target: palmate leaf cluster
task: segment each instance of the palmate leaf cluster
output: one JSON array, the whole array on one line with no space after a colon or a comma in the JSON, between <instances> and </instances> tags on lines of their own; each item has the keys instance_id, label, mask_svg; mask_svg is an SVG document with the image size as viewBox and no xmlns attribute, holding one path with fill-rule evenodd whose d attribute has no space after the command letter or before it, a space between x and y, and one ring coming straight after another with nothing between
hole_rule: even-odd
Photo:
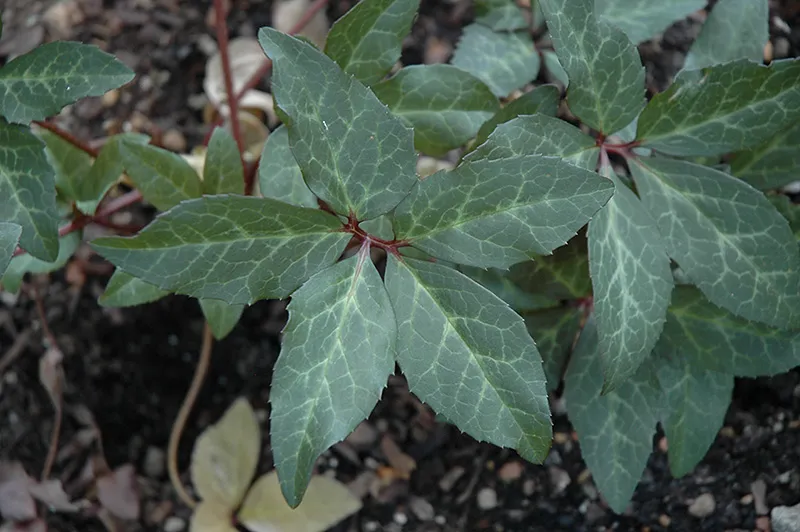
<instances>
[{"instance_id":1,"label":"palmate leaf cluster","mask_svg":"<svg viewBox=\"0 0 800 532\"><path fill-rule=\"evenodd\" d=\"M272 89L283 124L266 141L258 171L260 196L244 197L236 142L221 128L212 137L202 178L179 156L149 145L141 135L114 136L93 162L51 135L19 141L13 157L0 155L0 176L29 193L33 186L12 162L27 153L27 168L52 168L53 188L89 213L123 169L148 201L164 212L136 237L95 239L92 247L118 267L100 303L115 306L145 303L175 292L196 297L218 338L232 330L245 306L262 299L291 297L289 317L272 383L271 444L283 494L293 507L301 502L318 456L370 414L397 362L417 397L474 438L515 449L526 459L540 463L548 453L552 433L547 393L561 387L584 457L601 492L614 510L623 511L644 469L658 423L667 435L672 474L687 474L704 455L723 421L736 377L775 375L800 365L800 263L797 206L774 191L797 178L800 110L800 60L759 64L767 35L766 11L759 2L717 1L673 86L646 101L644 71L636 46L706 2L627 0L539 0L531 17L545 22L555 50L535 50L525 14L510 0L476 1L476 20L465 29L450 65L407 66L391 74L419 6L416 0L363 0L333 26L324 49L264 27L258 37L274 66ZM11 203L12 223L0 224L1 250L33 249L27 260L53 260L72 244L40 229L59 217L53 204ZM566 104L585 129L555 117L562 98L558 87L546 84L509 101L507 97L537 78L541 60L566 89ZM416 173L417 152L438 156L463 146L458 166L422 179ZM14 258L3 281L6 286L33 266L15 263ZM95 176L85 183L76 174Z\"/></svg>"}]
</instances>

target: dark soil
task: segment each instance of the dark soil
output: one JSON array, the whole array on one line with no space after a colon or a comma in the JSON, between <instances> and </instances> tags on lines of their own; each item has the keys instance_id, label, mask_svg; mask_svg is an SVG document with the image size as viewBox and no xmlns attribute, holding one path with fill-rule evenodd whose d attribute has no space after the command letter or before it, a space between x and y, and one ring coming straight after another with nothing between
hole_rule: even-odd
<instances>
[{"instance_id":1,"label":"dark soil","mask_svg":"<svg viewBox=\"0 0 800 532\"><path fill-rule=\"evenodd\" d=\"M478 530L766 530L768 519L756 510L800 503L800 374L796 371L773 379L738 380L725 425L703 462L688 476L675 480L669 475L663 437L655 436L654 452L628 511L622 516L611 513L593 485L559 398L552 401L557 438L544 466L526 464L514 452L479 443L450 426L436 422L433 413L409 393L401 376L392 377L376 410L355 435L323 455L318 465L364 495L364 509L334 530L439 531ZM136 465L143 504L142 520L126 524L129 531L188 528L189 510L177 500L158 459L166 447L170 429L191 378L199 348L202 318L195 301L173 296L150 305L124 310L103 309L95 303L108 276L90 275L83 285L58 273L42 286L48 321L64 354L66 415L61 438L62 449L74 445L82 425L69 413L82 404L92 413L102 433L104 453L112 468L127 463ZM87 16L70 27L66 38L99 44L131 65L140 76L110 105L97 99L80 102L61 116L62 123L83 138L101 138L130 126L154 134L171 130L179 132L188 149L202 142L206 127L200 105L186 105L201 94L206 57L201 42L212 34L206 22L209 1L149 0L79 1ZM16 299L5 296L0 306L0 360L17 341L24 351L0 377L0 460L20 460L33 477L42 470L53 422L53 408L38 379L38 361L46 342L29 290ZM239 396L247 397L259 415L267 441L271 370L279 350L279 335L286 318L283 302L264 301L249 308L231 336L215 345L212 366L182 441L179 467L186 472L193 440ZM403 52L403 61L410 65L437 54L446 58L471 10L463 2L423 1L419 18ZM678 69L699 22L688 20L672 27L661 39L641 45L650 89L663 90ZM51 2L4 0L5 35L0 43L0 60L53 37L40 18ZM270 1L234 1L229 22L233 35L253 35L258 27L270 23ZM772 20L773 47L794 56L800 45L800 13L791 1L773 7L792 29L789 34ZM95 518L49 514L50 530L95 532L105 529ZM384 437L415 461L417 467L406 481L386 456ZM57 461L55 474L69 486L86 459L85 450ZM716 509L704 519L690 515L688 507L703 493L712 494ZM348 10L349 2L331 2L331 19ZM259 466L262 472L272 468L268 445ZM765 500L751 488L756 479L766 483ZM134 217L149 216L148 211L134 211Z\"/></svg>"}]
</instances>

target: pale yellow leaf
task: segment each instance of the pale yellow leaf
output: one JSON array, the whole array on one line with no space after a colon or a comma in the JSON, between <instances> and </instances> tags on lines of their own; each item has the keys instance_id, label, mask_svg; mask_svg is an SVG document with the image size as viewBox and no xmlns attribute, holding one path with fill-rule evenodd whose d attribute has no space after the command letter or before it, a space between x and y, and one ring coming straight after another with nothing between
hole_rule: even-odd
<instances>
[{"instance_id":1,"label":"pale yellow leaf","mask_svg":"<svg viewBox=\"0 0 800 532\"><path fill-rule=\"evenodd\" d=\"M237 532L235 527L232 524L232 514L229 508L215 502L201 502L195 509L190 522L190 532Z\"/></svg>"},{"instance_id":2,"label":"pale yellow leaf","mask_svg":"<svg viewBox=\"0 0 800 532\"><path fill-rule=\"evenodd\" d=\"M237 507L242 500L253 478L258 460L261 441L258 423L251 406L245 399L240 398L228 409L219 422L205 430L197 440L192 454L191 469L192 480L197 491L203 500L223 505L231 509Z\"/></svg>"},{"instance_id":3,"label":"pale yellow leaf","mask_svg":"<svg viewBox=\"0 0 800 532\"><path fill-rule=\"evenodd\" d=\"M272 26L279 31L286 33L290 33L310 9L313 4L313 0L277 0L273 2L272 21ZM318 49L323 49L325 44L330 25L325 9L319 9L312 18L296 35L308 38Z\"/></svg>"},{"instance_id":4,"label":"pale yellow leaf","mask_svg":"<svg viewBox=\"0 0 800 532\"><path fill-rule=\"evenodd\" d=\"M362 505L360 500L356 497L342 484L328 476L313 476L302 502L296 509L290 509L281 492L277 475L274 471L260 477L252 487L238 515L240 522L253 532L323 532L346 517L358 511Z\"/></svg>"}]
</instances>

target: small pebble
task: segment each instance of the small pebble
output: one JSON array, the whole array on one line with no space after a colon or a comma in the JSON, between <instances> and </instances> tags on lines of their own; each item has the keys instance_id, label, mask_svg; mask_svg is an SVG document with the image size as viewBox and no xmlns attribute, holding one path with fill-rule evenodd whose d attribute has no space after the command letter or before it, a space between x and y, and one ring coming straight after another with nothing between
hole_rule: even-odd
<instances>
[{"instance_id":1,"label":"small pebble","mask_svg":"<svg viewBox=\"0 0 800 532\"><path fill-rule=\"evenodd\" d=\"M362 421L355 429L355 430L346 437L346 441L351 445L357 448L370 446L377 440L378 432L372 424L366 421Z\"/></svg>"},{"instance_id":2,"label":"small pebble","mask_svg":"<svg viewBox=\"0 0 800 532\"><path fill-rule=\"evenodd\" d=\"M163 527L164 532L180 532L185 529L185 522L180 518L172 516L165 520Z\"/></svg>"},{"instance_id":3,"label":"small pebble","mask_svg":"<svg viewBox=\"0 0 800 532\"><path fill-rule=\"evenodd\" d=\"M435 512L431 503L424 499L419 497L412 497L409 501L409 506L413 514L421 521L430 521L434 516Z\"/></svg>"},{"instance_id":4,"label":"small pebble","mask_svg":"<svg viewBox=\"0 0 800 532\"><path fill-rule=\"evenodd\" d=\"M591 503L588 507L586 511L586 520L590 523L594 522L605 517L606 513L604 509L596 503Z\"/></svg>"},{"instance_id":5,"label":"small pebble","mask_svg":"<svg viewBox=\"0 0 800 532\"><path fill-rule=\"evenodd\" d=\"M460 466L456 466L445 474L439 481L439 487L441 491L445 492L449 492L460 478L464 475L465 471L463 467Z\"/></svg>"},{"instance_id":6,"label":"small pebble","mask_svg":"<svg viewBox=\"0 0 800 532\"><path fill-rule=\"evenodd\" d=\"M749 505L753 503L754 498L752 494L749 493L741 497L740 502L743 505Z\"/></svg>"},{"instance_id":7,"label":"small pebble","mask_svg":"<svg viewBox=\"0 0 800 532\"><path fill-rule=\"evenodd\" d=\"M774 40L773 47L773 53L774 59L780 59L785 58L789 56L790 48L790 44L789 40L783 37L778 37Z\"/></svg>"},{"instance_id":8,"label":"small pebble","mask_svg":"<svg viewBox=\"0 0 800 532\"><path fill-rule=\"evenodd\" d=\"M524 471L524 465L517 461L511 461L504 464L498 471L498 475L501 480L508 483L513 482L519 479Z\"/></svg>"},{"instance_id":9,"label":"small pebble","mask_svg":"<svg viewBox=\"0 0 800 532\"><path fill-rule=\"evenodd\" d=\"M155 479L159 478L163 475L165 467L165 454L163 450L153 446L149 446L146 452L143 465L143 471L147 477Z\"/></svg>"},{"instance_id":10,"label":"small pebble","mask_svg":"<svg viewBox=\"0 0 800 532\"><path fill-rule=\"evenodd\" d=\"M443 525L446 523L446 519L444 516L440 515L436 515L434 518L434 522L439 525Z\"/></svg>"},{"instance_id":11,"label":"small pebble","mask_svg":"<svg viewBox=\"0 0 800 532\"><path fill-rule=\"evenodd\" d=\"M567 433L559 432L555 432L553 438L554 436L554 442L557 444L562 445L569 441L569 436Z\"/></svg>"},{"instance_id":12,"label":"small pebble","mask_svg":"<svg viewBox=\"0 0 800 532\"><path fill-rule=\"evenodd\" d=\"M534 479L528 479L523 483L522 490L524 495L528 497L532 496L534 494L536 485Z\"/></svg>"},{"instance_id":13,"label":"small pebble","mask_svg":"<svg viewBox=\"0 0 800 532\"><path fill-rule=\"evenodd\" d=\"M109 108L114 106L118 102L120 97L120 92L115 89L107 92L102 96L101 100L104 107Z\"/></svg>"},{"instance_id":14,"label":"small pebble","mask_svg":"<svg viewBox=\"0 0 800 532\"><path fill-rule=\"evenodd\" d=\"M668 515L664 514L661 514L658 519L659 525L665 528L669 527L671 523L671 519Z\"/></svg>"},{"instance_id":15,"label":"small pebble","mask_svg":"<svg viewBox=\"0 0 800 532\"><path fill-rule=\"evenodd\" d=\"M550 481L555 495L562 493L571 483L571 479L568 473L563 469L556 467L551 467L549 470Z\"/></svg>"},{"instance_id":16,"label":"small pebble","mask_svg":"<svg viewBox=\"0 0 800 532\"><path fill-rule=\"evenodd\" d=\"M394 522L400 525L405 525L408 521L408 516L404 513L400 512L396 512L393 517Z\"/></svg>"},{"instance_id":17,"label":"small pebble","mask_svg":"<svg viewBox=\"0 0 800 532\"><path fill-rule=\"evenodd\" d=\"M751 484L751 493L753 497L755 510L758 515L765 515L769 513L769 508L766 503L766 499L767 485L763 479L758 479Z\"/></svg>"},{"instance_id":18,"label":"small pebble","mask_svg":"<svg viewBox=\"0 0 800 532\"><path fill-rule=\"evenodd\" d=\"M726 426L720 430L720 435L721 435L728 438L734 438L736 435L735 431L732 427Z\"/></svg>"},{"instance_id":19,"label":"small pebble","mask_svg":"<svg viewBox=\"0 0 800 532\"><path fill-rule=\"evenodd\" d=\"M688 508L688 513L694 517L701 519L707 517L713 513L715 509L715 501L714 496L710 493L704 493L695 499Z\"/></svg>"},{"instance_id":20,"label":"small pebble","mask_svg":"<svg viewBox=\"0 0 800 532\"><path fill-rule=\"evenodd\" d=\"M369 521L364 524L364 530L367 532L373 532L377 531L379 527L379 523L371 521Z\"/></svg>"},{"instance_id":21,"label":"small pebble","mask_svg":"<svg viewBox=\"0 0 800 532\"><path fill-rule=\"evenodd\" d=\"M490 510L496 507L498 503L497 496L496 492L490 488L483 488L478 492L477 497L477 504L480 509L485 511Z\"/></svg>"},{"instance_id":22,"label":"small pebble","mask_svg":"<svg viewBox=\"0 0 800 532\"><path fill-rule=\"evenodd\" d=\"M785 472L780 474L776 479L778 483L784 484L788 484L790 482L791 478L791 470Z\"/></svg>"},{"instance_id":23,"label":"small pebble","mask_svg":"<svg viewBox=\"0 0 800 532\"><path fill-rule=\"evenodd\" d=\"M169 129L163 134L162 143L164 147L174 152L181 153L185 151L187 147L187 142L183 134L176 129Z\"/></svg>"}]
</instances>

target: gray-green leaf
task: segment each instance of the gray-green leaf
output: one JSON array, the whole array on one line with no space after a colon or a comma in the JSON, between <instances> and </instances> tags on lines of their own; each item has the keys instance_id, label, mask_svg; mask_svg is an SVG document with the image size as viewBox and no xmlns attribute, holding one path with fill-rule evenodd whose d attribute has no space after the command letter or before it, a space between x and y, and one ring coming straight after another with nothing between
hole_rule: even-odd
<instances>
[{"instance_id":1,"label":"gray-green leaf","mask_svg":"<svg viewBox=\"0 0 800 532\"><path fill-rule=\"evenodd\" d=\"M460 146L476 135L482 124L490 118L499 108L498 100L484 83L467 72L454 66L441 64L437 65L415 65L404 68L391 78L372 87L376 96L391 109L393 113L407 121L414 130L414 142L417 150L436 156Z\"/></svg>"},{"instance_id":2,"label":"gray-green leaf","mask_svg":"<svg viewBox=\"0 0 800 532\"><path fill-rule=\"evenodd\" d=\"M0 114L11 122L28 123L33 120L42 120L57 113L65 106L85 97L101 95L132 80L135 74L110 54L105 53L95 46L74 42L52 42L37 47L30 52L12 60L0 70Z\"/></svg>"},{"instance_id":3,"label":"gray-green leaf","mask_svg":"<svg viewBox=\"0 0 800 532\"><path fill-rule=\"evenodd\" d=\"M735 377L727 374L695 368L689 364L682 358L661 359L657 372L658 378L666 399L666 411L662 417L662 422L667 439L670 470L674 477L680 477L687 474L702 460L723 424L726 412L731 401Z\"/></svg>"},{"instance_id":4,"label":"gray-green leaf","mask_svg":"<svg viewBox=\"0 0 800 532\"><path fill-rule=\"evenodd\" d=\"M59 248L58 255L55 261L44 261L33 256L28 253L20 255L11 259L2 278L3 289L11 293L17 293L20 287L26 273L39 274L48 273L62 268L69 260L77 248L81 241L81 231L75 231L59 239Z\"/></svg>"},{"instance_id":5,"label":"gray-green leaf","mask_svg":"<svg viewBox=\"0 0 800 532\"><path fill-rule=\"evenodd\" d=\"M594 12L594 0L572 0L565 2L558 0L541 0L541 4L559 61L568 75L570 82L567 93L567 101L571 111L589 126L603 133L610 134L624 127L636 117L644 106L645 86L645 72L636 48L623 32L596 18Z\"/></svg>"},{"instance_id":6,"label":"gray-green leaf","mask_svg":"<svg viewBox=\"0 0 800 532\"><path fill-rule=\"evenodd\" d=\"M624 511L638 483L652 450L652 442L657 423L662 416L663 402L662 392L649 364L642 366L636 374L611 392L601 395L603 380L597 332L592 316L585 325L571 358L565 377L565 399L569 418L578 434L582 455L591 472L596 485L614 511L620 514Z\"/></svg>"},{"instance_id":7,"label":"gray-green leaf","mask_svg":"<svg viewBox=\"0 0 800 532\"><path fill-rule=\"evenodd\" d=\"M791 201L790 198L784 195L775 195L767 197L776 209L788 222L790 227L796 238L800 239L800 205L797 204Z\"/></svg>"},{"instance_id":8,"label":"gray-green leaf","mask_svg":"<svg viewBox=\"0 0 800 532\"><path fill-rule=\"evenodd\" d=\"M493 268L485 269L459 265L458 270L492 292L517 312L525 312L555 307L559 305L558 301L538 293L534 293L523 290L508 278L508 272Z\"/></svg>"},{"instance_id":9,"label":"gray-green leaf","mask_svg":"<svg viewBox=\"0 0 800 532\"><path fill-rule=\"evenodd\" d=\"M508 278L528 292L541 293L556 299L575 299L585 297L591 293L591 283L589 273L587 243L586 238L581 235L572 239L567 245L557 248L552 255L536 257L533 261L523 262L513 266L509 271Z\"/></svg>"},{"instance_id":10,"label":"gray-green leaf","mask_svg":"<svg viewBox=\"0 0 800 532\"><path fill-rule=\"evenodd\" d=\"M401 261L391 254L388 259L386 283L398 322L397 358L413 393L465 432L477 439L517 450L524 459L541 463L550 448L552 432L544 375L539 354L520 317L492 293L453 269L438 264L405 258Z\"/></svg>"},{"instance_id":11,"label":"gray-green leaf","mask_svg":"<svg viewBox=\"0 0 800 532\"><path fill-rule=\"evenodd\" d=\"M170 294L169 291L163 290L152 284L132 276L119 269L116 269L107 284L104 292L97 301L100 305L106 307L130 307L153 302Z\"/></svg>"},{"instance_id":12,"label":"gray-green leaf","mask_svg":"<svg viewBox=\"0 0 800 532\"><path fill-rule=\"evenodd\" d=\"M706 6L707 0L671 0L667 1L649 0L595 0L595 7L597 15L606 22L621 29L633 43L637 44L655 37L673 23Z\"/></svg>"},{"instance_id":13,"label":"gray-green leaf","mask_svg":"<svg viewBox=\"0 0 800 532\"><path fill-rule=\"evenodd\" d=\"M787 222L760 192L730 175L702 166L678 160L652 158L634 160L631 166L643 203L654 217L665 240L669 254L711 301L745 318L778 327L796 327L800 322L800 256L796 242Z\"/></svg>"},{"instance_id":14,"label":"gray-green leaf","mask_svg":"<svg viewBox=\"0 0 800 532\"><path fill-rule=\"evenodd\" d=\"M268 138L264 145L259 165L259 188L263 197L271 198L297 206L313 208L318 207L317 197L311 192L305 182L301 171L290 149L288 131L286 127L281 124Z\"/></svg>"},{"instance_id":15,"label":"gray-green leaf","mask_svg":"<svg viewBox=\"0 0 800 532\"><path fill-rule=\"evenodd\" d=\"M135 133L124 133L109 138L103 147L85 179L74 184L75 192L78 197L87 199L77 201L78 208L86 214L93 215L99 202L116 182L124 171L122 152L123 146L133 144L146 145L150 139L147 135Z\"/></svg>"},{"instance_id":16,"label":"gray-green leaf","mask_svg":"<svg viewBox=\"0 0 800 532\"><path fill-rule=\"evenodd\" d=\"M694 156L719 154L758 145L800 118L800 60L777 60L767 67L743 60L704 69L702 77L683 76L666 91L655 95L639 117L637 138L643 145L670 155Z\"/></svg>"},{"instance_id":17,"label":"gray-green leaf","mask_svg":"<svg viewBox=\"0 0 800 532\"><path fill-rule=\"evenodd\" d=\"M740 59L746 59L757 63L762 61L764 48L769 37L769 4L761 0L719 0L714 6L703 25L701 32L690 48L683 67L685 71L695 70Z\"/></svg>"},{"instance_id":18,"label":"gray-green leaf","mask_svg":"<svg viewBox=\"0 0 800 532\"><path fill-rule=\"evenodd\" d=\"M22 232L22 228L19 224L4 222L0 222L0 279L5 272L8 265L12 258L18 244L20 236Z\"/></svg>"},{"instance_id":19,"label":"gray-green leaf","mask_svg":"<svg viewBox=\"0 0 800 532\"><path fill-rule=\"evenodd\" d=\"M800 331L787 331L774 328L737 317L709 302L699 290L689 286L678 286L673 294L672 301L662 335L656 348L658 352L673 359L683 357L695 368L716 371L743 377L770 376L786 372L800 364Z\"/></svg>"},{"instance_id":20,"label":"gray-green leaf","mask_svg":"<svg viewBox=\"0 0 800 532\"><path fill-rule=\"evenodd\" d=\"M312 473L315 461L324 450L345 437L370 414L394 368L395 344L397 337L396 321L388 295L378 272L370 259L369 247L365 246L354 256L314 275L294 294L288 307L289 321L284 331L283 346L275 368L270 399L272 404L271 429L273 456L284 496L293 508L300 503Z\"/></svg>"},{"instance_id":21,"label":"gray-green leaf","mask_svg":"<svg viewBox=\"0 0 800 532\"><path fill-rule=\"evenodd\" d=\"M547 390L552 391L558 388L575 339L579 329L581 318L581 312L579 308L574 306L563 306L556 308L548 309L522 314L524 319L527 329L536 342L537 347L542 357L544 370L547 381Z\"/></svg>"},{"instance_id":22,"label":"gray-green leaf","mask_svg":"<svg viewBox=\"0 0 800 532\"><path fill-rule=\"evenodd\" d=\"M661 333L674 284L666 247L654 220L633 192L609 168L604 170L615 185L616 190L611 200L591 221L588 228L589 261L594 297L594 305L604 379L604 392L615 388L635 373L654 347Z\"/></svg>"},{"instance_id":23,"label":"gray-green leaf","mask_svg":"<svg viewBox=\"0 0 800 532\"><path fill-rule=\"evenodd\" d=\"M800 120L782 130L760 145L752 149L734 154L731 164L731 173L757 188L762 190L766 190L778 188L798 179L800 166Z\"/></svg>"},{"instance_id":24,"label":"gray-green leaf","mask_svg":"<svg viewBox=\"0 0 800 532\"><path fill-rule=\"evenodd\" d=\"M231 332L238 322L244 310L245 304L229 304L224 301L213 299L200 299L199 303L204 316L210 327L213 335L218 340L224 339Z\"/></svg>"},{"instance_id":25,"label":"gray-green leaf","mask_svg":"<svg viewBox=\"0 0 800 532\"><path fill-rule=\"evenodd\" d=\"M0 119L0 220L16 223L22 227L20 246L35 257L47 261L54 261L59 254L58 225L59 219L57 210L54 172L46 156L43 143L26 128L6 123Z\"/></svg>"},{"instance_id":26,"label":"gray-green leaf","mask_svg":"<svg viewBox=\"0 0 800 532\"><path fill-rule=\"evenodd\" d=\"M395 210L393 224L397 238L412 241L413 245L437 258L471 266L507 268L516 263L531 259L536 255L544 255L564 244L607 202L613 192L613 184L594 173L586 171L553 157L544 157L532 155L491 160L466 161L454 170L438 172L422 181Z\"/></svg>"},{"instance_id":27,"label":"gray-green leaf","mask_svg":"<svg viewBox=\"0 0 800 532\"><path fill-rule=\"evenodd\" d=\"M131 142L124 140L120 146L120 151L127 174L141 192L144 198L158 209L164 211L168 210L182 201L198 197L202 194L202 183L197 173L185 159L174 153L155 146L142 144L137 141Z\"/></svg>"},{"instance_id":28,"label":"gray-green leaf","mask_svg":"<svg viewBox=\"0 0 800 532\"><path fill-rule=\"evenodd\" d=\"M554 117L558 109L560 97L560 90L554 85L542 85L524 94L506 105L480 127L475 142L476 147L484 143L492 132L494 132L498 125L503 124L521 115L532 115L537 113Z\"/></svg>"},{"instance_id":29,"label":"gray-green leaf","mask_svg":"<svg viewBox=\"0 0 800 532\"><path fill-rule=\"evenodd\" d=\"M403 39L408 35L419 5L419 0L361 0L333 25L328 35L324 52L339 65L344 72L351 75L364 84L371 85L377 82L386 75L400 58Z\"/></svg>"},{"instance_id":30,"label":"gray-green leaf","mask_svg":"<svg viewBox=\"0 0 800 532\"><path fill-rule=\"evenodd\" d=\"M88 188L85 184L89 177L93 163L92 157L85 152L59 136L47 130L40 130L37 135L46 143L45 153L55 173L55 184L62 197L69 201L73 201L87 207L87 210L94 211L102 197L91 197L85 194Z\"/></svg>"},{"instance_id":31,"label":"gray-green leaf","mask_svg":"<svg viewBox=\"0 0 800 532\"><path fill-rule=\"evenodd\" d=\"M528 28L528 23L521 10L515 0L475 0L476 23L477 22L495 31L511 31L522 30Z\"/></svg>"},{"instance_id":32,"label":"gray-green leaf","mask_svg":"<svg viewBox=\"0 0 800 532\"><path fill-rule=\"evenodd\" d=\"M472 24L465 27L451 62L455 66L468 72L485 83L497 97L506 97L514 90L520 88L537 77L540 66L540 59L530 35L526 32L494 32L489 28L480 24Z\"/></svg>"},{"instance_id":33,"label":"gray-green leaf","mask_svg":"<svg viewBox=\"0 0 800 532\"><path fill-rule=\"evenodd\" d=\"M260 43L275 64L272 87L277 103L288 118L289 139L292 152L310 189L336 212L346 216L352 214L359 220L375 218L393 209L417 182L416 161L413 145L413 133L378 100L372 92L354 78L345 73L331 60L309 44L269 28L262 28L259 33Z\"/></svg>"},{"instance_id":34,"label":"gray-green leaf","mask_svg":"<svg viewBox=\"0 0 800 532\"><path fill-rule=\"evenodd\" d=\"M341 223L335 216L320 210L300 208L266 198L231 196L208 196L184 202L159 217L134 238L100 238L91 243L96 251L124 271L166 290L199 298L220 299L232 304L250 304L261 299L286 297L312 275L332 264L342 252L351 235L340 231Z\"/></svg>"},{"instance_id":35,"label":"gray-green leaf","mask_svg":"<svg viewBox=\"0 0 800 532\"><path fill-rule=\"evenodd\" d=\"M222 127L217 127L209 140L203 172L202 192L207 195L226 194L244 194L244 174L241 157L235 140L228 130Z\"/></svg>"}]
</instances>

